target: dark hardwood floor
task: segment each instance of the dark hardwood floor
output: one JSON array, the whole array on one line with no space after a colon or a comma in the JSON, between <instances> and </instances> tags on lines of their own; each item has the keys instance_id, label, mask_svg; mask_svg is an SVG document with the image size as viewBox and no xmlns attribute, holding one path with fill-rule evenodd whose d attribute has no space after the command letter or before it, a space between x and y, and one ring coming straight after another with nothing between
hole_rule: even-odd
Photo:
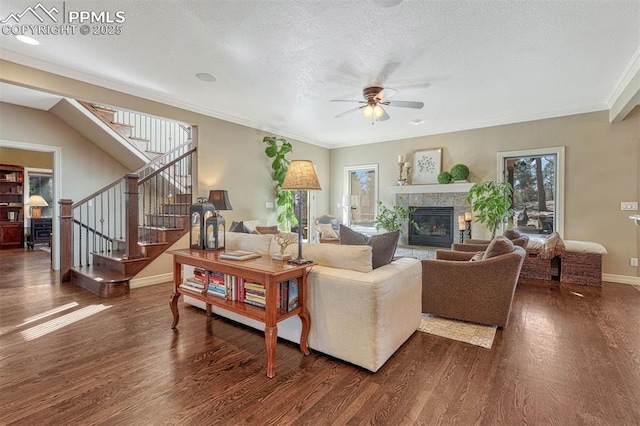
<instances>
[{"instance_id":1,"label":"dark hardwood floor","mask_svg":"<svg viewBox=\"0 0 640 426\"><path fill-rule=\"evenodd\" d=\"M266 358L263 334L218 317L206 318L203 311L180 303L181 320L177 331L171 331L170 283L132 290L129 296L105 300L68 285L57 285L57 275L49 270L49 254L42 251L0 250L0 424L50 425L103 424L146 425L171 424L207 425L212 424L377 424L381 425L434 424L640 425L640 290L630 285L605 283L601 289L529 280L518 285L508 328L499 330L491 350L416 332L376 375L319 353L304 357L296 345L280 340L277 349L276 378L265 377ZM83 312L96 304L110 307L63 327L60 322L71 312ZM66 310L39 319L32 317L69 303ZM37 338L37 331L49 331Z\"/></svg>"}]
</instances>

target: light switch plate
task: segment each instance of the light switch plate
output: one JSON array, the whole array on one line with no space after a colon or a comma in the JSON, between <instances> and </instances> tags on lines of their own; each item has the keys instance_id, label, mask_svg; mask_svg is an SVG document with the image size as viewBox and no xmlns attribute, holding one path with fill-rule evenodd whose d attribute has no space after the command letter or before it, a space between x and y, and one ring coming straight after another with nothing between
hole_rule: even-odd
<instances>
[{"instance_id":1,"label":"light switch plate","mask_svg":"<svg viewBox=\"0 0 640 426\"><path fill-rule=\"evenodd\" d=\"M620 209L624 211L637 211L638 209L638 202L621 202Z\"/></svg>"}]
</instances>

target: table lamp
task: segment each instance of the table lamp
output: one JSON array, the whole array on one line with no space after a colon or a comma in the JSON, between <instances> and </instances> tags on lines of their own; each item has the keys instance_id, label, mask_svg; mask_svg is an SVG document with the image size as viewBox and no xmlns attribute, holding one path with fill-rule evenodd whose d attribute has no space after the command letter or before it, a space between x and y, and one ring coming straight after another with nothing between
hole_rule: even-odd
<instances>
[{"instance_id":1,"label":"table lamp","mask_svg":"<svg viewBox=\"0 0 640 426\"><path fill-rule=\"evenodd\" d=\"M38 195L31 195L28 200L26 204L27 205L31 206L31 218L37 218L41 217L41 207L49 206L42 196Z\"/></svg>"},{"instance_id":2,"label":"table lamp","mask_svg":"<svg viewBox=\"0 0 640 426\"><path fill-rule=\"evenodd\" d=\"M301 193L305 190L320 190L321 188L312 162L308 160L293 160L289 165L288 170L281 188L285 190L297 190L299 193L299 199L302 200ZM312 261L302 258L302 223L298 225L298 255L297 259L289 260L289 263L301 265ZM298 201L298 215L300 222L302 221L302 203Z\"/></svg>"}]
</instances>

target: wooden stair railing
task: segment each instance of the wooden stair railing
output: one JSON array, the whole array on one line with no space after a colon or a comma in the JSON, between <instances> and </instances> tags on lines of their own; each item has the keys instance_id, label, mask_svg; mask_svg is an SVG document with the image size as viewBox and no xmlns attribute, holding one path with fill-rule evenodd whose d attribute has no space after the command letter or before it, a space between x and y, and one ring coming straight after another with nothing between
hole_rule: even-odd
<instances>
[{"instance_id":1,"label":"wooden stair railing","mask_svg":"<svg viewBox=\"0 0 640 426\"><path fill-rule=\"evenodd\" d=\"M102 297L118 296L129 292L129 280L178 239L188 231L188 207L191 202L191 178L192 158L196 150L190 142L173 150L138 170L113 183L75 204L70 200L60 200L61 240L61 282L72 282Z\"/></svg>"},{"instance_id":2,"label":"wooden stair railing","mask_svg":"<svg viewBox=\"0 0 640 426\"><path fill-rule=\"evenodd\" d=\"M134 147L150 159L155 159L177 147L186 143L192 138L192 128L184 123L139 113L110 106L100 105L83 101L78 101L83 107L121 136L122 140Z\"/></svg>"}]
</instances>

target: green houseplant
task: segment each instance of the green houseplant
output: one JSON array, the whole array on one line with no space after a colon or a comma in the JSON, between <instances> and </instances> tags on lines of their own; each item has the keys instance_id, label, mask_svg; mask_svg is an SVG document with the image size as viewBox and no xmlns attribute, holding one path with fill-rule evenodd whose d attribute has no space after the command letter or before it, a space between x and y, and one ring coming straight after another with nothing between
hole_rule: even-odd
<instances>
[{"instance_id":1,"label":"green houseplant","mask_svg":"<svg viewBox=\"0 0 640 426\"><path fill-rule=\"evenodd\" d=\"M474 184L471 188L466 199L471 205L477 221L485 225L492 232L491 239L495 237L496 231L499 226L504 220L512 215L511 206L511 197L513 189L509 182L486 181L481 184Z\"/></svg>"},{"instance_id":2,"label":"green houseplant","mask_svg":"<svg viewBox=\"0 0 640 426\"><path fill-rule=\"evenodd\" d=\"M271 176L275 184L276 205L279 211L276 219L281 230L290 230L291 226L298 224L294 209L294 192L281 189L286 175L290 161L285 156L292 151L292 146L286 139L269 136L263 137L263 143L268 144L264 151L268 158L272 159L271 166Z\"/></svg>"},{"instance_id":3,"label":"green houseplant","mask_svg":"<svg viewBox=\"0 0 640 426\"><path fill-rule=\"evenodd\" d=\"M384 229L390 232L392 231L401 230L403 220L408 219L410 213L414 212L417 208L406 208L400 205L395 205L390 209L378 201L379 212L378 213L374 220L374 225L377 230ZM409 218L409 224L417 230L419 230L418 224Z\"/></svg>"}]
</instances>

